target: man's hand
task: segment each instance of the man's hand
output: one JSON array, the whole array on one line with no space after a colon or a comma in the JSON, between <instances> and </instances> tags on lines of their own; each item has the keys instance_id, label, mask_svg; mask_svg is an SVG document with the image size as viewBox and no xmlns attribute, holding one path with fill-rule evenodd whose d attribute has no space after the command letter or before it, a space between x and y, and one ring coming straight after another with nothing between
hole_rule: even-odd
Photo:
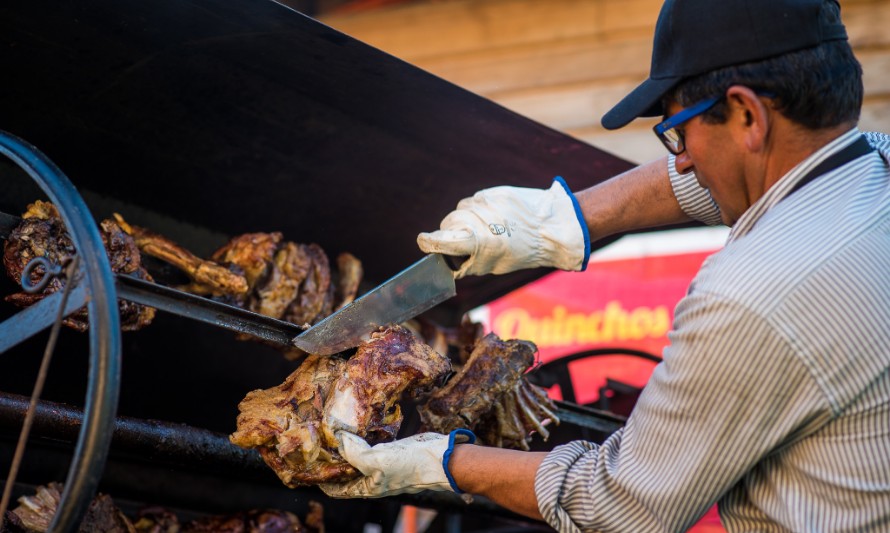
<instances>
[{"instance_id":1,"label":"man's hand","mask_svg":"<svg viewBox=\"0 0 890 533\"><path fill-rule=\"evenodd\" d=\"M452 256L470 256L455 274L457 278L467 275L500 274L522 269L546 266L569 270L584 270L590 254L590 241L588 231L576 199L561 177L556 177L550 189L535 189L504 186L482 190L458 203L456 210L447 215L440 225L440 230L419 235L417 241L420 249L427 253L439 253Z\"/></svg>"},{"instance_id":2,"label":"man's hand","mask_svg":"<svg viewBox=\"0 0 890 533\"><path fill-rule=\"evenodd\" d=\"M318 485L324 492L333 498L375 498L404 493L415 493L427 490L460 492L451 478L447 465L455 444L475 441L474 433L460 428L449 435L425 433L388 443L379 444L372 447L363 439L353 434L341 431L336 434L340 444L339 451L346 460L362 473L363 477L343 483L327 483Z\"/></svg>"}]
</instances>

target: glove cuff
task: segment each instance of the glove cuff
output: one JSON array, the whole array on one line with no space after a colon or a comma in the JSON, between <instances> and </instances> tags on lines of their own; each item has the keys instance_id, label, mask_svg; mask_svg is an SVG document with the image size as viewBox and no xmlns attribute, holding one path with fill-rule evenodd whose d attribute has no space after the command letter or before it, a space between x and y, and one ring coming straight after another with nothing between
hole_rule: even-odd
<instances>
[{"instance_id":1,"label":"glove cuff","mask_svg":"<svg viewBox=\"0 0 890 533\"><path fill-rule=\"evenodd\" d=\"M456 494L465 494L457 485L448 467L449 462L454 449L455 441L456 437L461 436L466 438L465 440L461 439L461 443L473 444L476 440L476 436L472 431L465 429L456 429L449 434L448 441L448 446L443 455L442 464L446 477L451 488Z\"/></svg>"},{"instance_id":2,"label":"glove cuff","mask_svg":"<svg viewBox=\"0 0 890 533\"><path fill-rule=\"evenodd\" d=\"M582 232L584 244L584 253L580 271L586 270L589 260L591 252L591 245L589 231L582 212L579 202L565 181L561 176L556 176L553 181L558 183L562 186L572 203L576 217L579 223Z\"/></svg>"}]
</instances>

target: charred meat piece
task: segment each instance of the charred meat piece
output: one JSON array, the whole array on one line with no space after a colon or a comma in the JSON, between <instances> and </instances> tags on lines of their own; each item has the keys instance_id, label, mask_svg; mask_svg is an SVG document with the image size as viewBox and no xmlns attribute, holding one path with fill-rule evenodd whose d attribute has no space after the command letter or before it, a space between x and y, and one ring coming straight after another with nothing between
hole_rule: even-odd
<instances>
[{"instance_id":1,"label":"charred meat piece","mask_svg":"<svg viewBox=\"0 0 890 533\"><path fill-rule=\"evenodd\" d=\"M80 532L127 533L136 533L134 526L119 508L114 503L110 496L103 494L99 494L92 501L82 522L79 529Z\"/></svg>"},{"instance_id":2,"label":"charred meat piece","mask_svg":"<svg viewBox=\"0 0 890 533\"><path fill-rule=\"evenodd\" d=\"M329 263L327 256L321 247L314 243L305 246L304 250L310 261L309 271L300 288L299 295L289 306L282 318L287 321L299 325L316 323L331 313L333 308L333 300L332 296L331 275Z\"/></svg>"},{"instance_id":3,"label":"charred meat piece","mask_svg":"<svg viewBox=\"0 0 890 533\"><path fill-rule=\"evenodd\" d=\"M204 260L196 256L169 239L139 226L128 224L121 215L115 213L115 217L120 227L135 239L136 244L141 252L176 266L192 279L193 283L188 290L197 294L208 294L216 296L227 295L241 296L246 294L249 288L246 277L212 261Z\"/></svg>"},{"instance_id":4,"label":"charred meat piece","mask_svg":"<svg viewBox=\"0 0 890 533\"><path fill-rule=\"evenodd\" d=\"M63 486L58 483L52 482L45 486L39 486L35 495L22 497L18 500L19 506L12 510L26 530L33 532L47 532L57 510ZM92 533L100 531L104 533L136 533L134 526L108 495L99 494L92 501L78 529L82 533Z\"/></svg>"},{"instance_id":5,"label":"charred meat piece","mask_svg":"<svg viewBox=\"0 0 890 533\"><path fill-rule=\"evenodd\" d=\"M316 244L301 244L283 241L281 232L261 233L247 233L233 238L211 255L211 260L203 260L169 239L144 228L126 223L119 214L114 215L127 233L133 236L140 251L176 267L190 277L194 282L181 289L196 294L203 295L271 317L307 327L318 322L355 298L362 275L362 263L351 254L343 253L338 258L339 277L336 286L332 283L332 275L328 257L322 248Z\"/></svg>"},{"instance_id":6,"label":"charred meat piece","mask_svg":"<svg viewBox=\"0 0 890 533\"><path fill-rule=\"evenodd\" d=\"M219 264L228 265L233 264L238 266L243 271L249 287L255 287L260 279L264 277L282 239L282 235L279 231L269 233L246 233L231 239L228 243L212 254L211 259Z\"/></svg>"},{"instance_id":7,"label":"charred meat piece","mask_svg":"<svg viewBox=\"0 0 890 533\"><path fill-rule=\"evenodd\" d=\"M373 444L394 439L403 419L398 402L404 398L419 398L451 371L448 359L429 348L408 331L398 326L390 326L375 332L368 341L359 346L354 356L347 361L337 357L308 356L298 369L279 386L250 392L240 404L236 432L229 437L233 443L244 448L257 448L268 465L274 470L285 485L292 487L353 479L360 474L337 453L336 430L345 429L364 438Z\"/></svg>"},{"instance_id":8,"label":"charred meat piece","mask_svg":"<svg viewBox=\"0 0 890 533\"><path fill-rule=\"evenodd\" d=\"M249 305L250 310L274 318L281 319L290 305L296 300L300 292L300 288L309 273L313 260L307 252L306 246L290 242L286 242L274 254L274 258L268 263L269 273L263 285L255 290Z\"/></svg>"},{"instance_id":9,"label":"charred meat piece","mask_svg":"<svg viewBox=\"0 0 890 533\"><path fill-rule=\"evenodd\" d=\"M22 274L27 264L36 257L44 257L54 264L61 265L76 253L72 241L57 209L52 203L37 200L28 206L21 223L11 232L5 244L3 260L8 275L17 283L21 283ZM132 276L151 281L151 277L141 263L141 256L134 240L114 220L106 219L99 224L100 233L113 272ZM155 309L119 299L121 318L121 329L125 331L137 330L150 324L155 315ZM5 300L20 307L26 307L63 288L63 281L54 277L42 292L34 294L24 292L8 295ZM87 311L85 307L64 320L65 325L84 332L88 327ZM45 273L41 266L32 270L31 281L35 285Z\"/></svg>"},{"instance_id":10,"label":"charred meat piece","mask_svg":"<svg viewBox=\"0 0 890 533\"><path fill-rule=\"evenodd\" d=\"M198 533L202 532L225 533L307 533L319 531L304 526L295 514L287 511L277 510L253 510L226 516L217 516L207 517L192 521L183 528L182 533Z\"/></svg>"},{"instance_id":11,"label":"charred meat piece","mask_svg":"<svg viewBox=\"0 0 890 533\"><path fill-rule=\"evenodd\" d=\"M406 324L428 344L441 353L450 355L453 360L462 366L469 358L470 352L484 336L484 327L479 323L474 322L465 316L457 327L445 327L422 317L417 317L405 322Z\"/></svg>"},{"instance_id":12,"label":"charred meat piece","mask_svg":"<svg viewBox=\"0 0 890 533\"><path fill-rule=\"evenodd\" d=\"M305 525L310 533L325 533L324 516L324 510L323 505L315 501L309 501L309 511L305 518Z\"/></svg>"},{"instance_id":13,"label":"charred meat piece","mask_svg":"<svg viewBox=\"0 0 890 533\"><path fill-rule=\"evenodd\" d=\"M0 533L29 533L28 527L27 529L19 517L11 511L7 510L5 513L3 522L0 526Z\"/></svg>"},{"instance_id":14,"label":"charred meat piece","mask_svg":"<svg viewBox=\"0 0 890 533\"><path fill-rule=\"evenodd\" d=\"M18 499L19 505L11 511L27 529L35 531L47 531L58 507L61 497L62 485L54 481L45 486L39 486L33 496L23 496Z\"/></svg>"},{"instance_id":15,"label":"charred meat piece","mask_svg":"<svg viewBox=\"0 0 890 533\"><path fill-rule=\"evenodd\" d=\"M422 425L421 431L432 431L447 433L455 429L464 428L474 431L481 442L488 445L529 450L530 435L536 431L545 439L550 435L545 427L549 422L558 423L555 406L543 390L528 382L523 374L533 365L537 348L532 342L518 340L503 341L493 334L488 334L474 347L468 360L444 387L434 392L419 409Z\"/></svg>"},{"instance_id":16,"label":"charred meat piece","mask_svg":"<svg viewBox=\"0 0 890 533\"><path fill-rule=\"evenodd\" d=\"M144 508L139 510L133 524L135 529L139 533L180 533L181 529L180 523L178 517L173 513L162 507L156 506Z\"/></svg>"},{"instance_id":17,"label":"charred meat piece","mask_svg":"<svg viewBox=\"0 0 890 533\"><path fill-rule=\"evenodd\" d=\"M343 252L337 256L337 268L339 276L335 295L338 309L350 303L354 300L358 293L360 283L363 276L363 269L361 261L351 254L347 252Z\"/></svg>"},{"instance_id":18,"label":"charred meat piece","mask_svg":"<svg viewBox=\"0 0 890 533\"><path fill-rule=\"evenodd\" d=\"M346 364L344 360L334 357L309 356L281 385L269 389L252 391L239 404L240 413L237 419L237 431L230 436L231 442L244 448L257 448L264 460L276 473L285 485L292 487L317 483L327 480L348 480L356 475L356 471L335 452L336 443L326 442L321 428L324 405L331 395L333 386Z\"/></svg>"}]
</instances>

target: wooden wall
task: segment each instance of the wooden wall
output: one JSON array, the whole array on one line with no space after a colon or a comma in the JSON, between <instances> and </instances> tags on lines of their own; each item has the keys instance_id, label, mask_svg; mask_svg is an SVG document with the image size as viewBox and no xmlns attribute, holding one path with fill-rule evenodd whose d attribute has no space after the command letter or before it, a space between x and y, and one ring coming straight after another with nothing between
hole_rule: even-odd
<instances>
[{"instance_id":1,"label":"wooden wall","mask_svg":"<svg viewBox=\"0 0 890 533\"><path fill-rule=\"evenodd\" d=\"M532 119L629 160L639 163L663 155L664 149L650 131L655 119L638 120L617 131L606 131L598 124L602 115L647 76L650 62L652 34L662 0L421 0L369 11L320 17L324 23ZM841 0L842 13L855 50L864 67L866 98L860 126L864 129L890 131L890 0Z\"/></svg>"}]
</instances>

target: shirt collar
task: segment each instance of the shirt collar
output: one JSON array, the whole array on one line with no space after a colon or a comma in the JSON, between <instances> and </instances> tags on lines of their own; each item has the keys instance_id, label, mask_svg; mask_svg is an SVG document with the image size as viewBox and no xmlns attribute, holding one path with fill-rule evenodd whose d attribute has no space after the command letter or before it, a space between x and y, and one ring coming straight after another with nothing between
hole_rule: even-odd
<instances>
[{"instance_id":1,"label":"shirt collar","mask_svg":"<svg viewBox=\"0 0 890 533\"><path fill-rule=\"evenodd\" d=\"M802 179L814 168L827 158L856 141L862 133L855 127L818 150L793 168L768 189L764 195L747 210L743 214L731 229L728 239L731 242L749 233L764 214L781 202L794 188L797 183Z\"/></svg>"}]
</instances>

